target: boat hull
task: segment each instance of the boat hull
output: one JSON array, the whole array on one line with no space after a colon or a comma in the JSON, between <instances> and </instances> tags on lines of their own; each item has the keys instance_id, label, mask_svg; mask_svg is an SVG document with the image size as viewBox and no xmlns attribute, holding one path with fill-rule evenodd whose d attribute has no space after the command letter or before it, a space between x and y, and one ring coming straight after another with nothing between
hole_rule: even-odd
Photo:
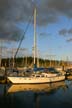
<instances>
[{"instance_id":1,"label":"boat hull","mask_svg":"<svg viewBox=\"0 0 72 108\"><path fill-rule=\"evenodd\" d=\"M45 83L55 82L65 80L65 76L63 75L59 76L53 77L37 77L39 78L34 77L28 78L30 77L8 77L8 78L12 83L17 84L23 84L21 83L26 84L32 84Z\"/></svg>"}]
</instances>

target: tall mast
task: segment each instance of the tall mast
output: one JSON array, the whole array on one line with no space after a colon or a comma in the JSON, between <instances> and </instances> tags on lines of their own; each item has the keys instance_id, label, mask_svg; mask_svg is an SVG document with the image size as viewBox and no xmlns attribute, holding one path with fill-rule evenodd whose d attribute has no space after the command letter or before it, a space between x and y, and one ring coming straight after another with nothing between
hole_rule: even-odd
<instances>
[{"instance_id":1,"label":"tall mast","mask_svg":"<svg viewBox=\"0 0 72 108\"><path fill-rule=\"evenodd\" d=\"M36 34L36 8L34 8L34 64L36 64L36 58L35 60L37 53L36 55L37 49L37 44L36 46L37 42L36 39L37 41Z\"/></svg>"},{"instance_id":2,"label":"tall mast","mask_svg":"<svg viewBox=\"0 0 72 108\"><path fill-rule=\"evenodd\" d=\"M12 53L13 59L13 69L15 65L14 58L14 50L16 49L12 49Z\"/></svg>"},{"instance_id":3,"label":"tall mast","mask_svg":"<svg viewBox=\"0 0 72 108\"><path fill-rule=\"evenodd\" d=\"M0 67L1 69L1 65L2 55L2 40L0 40Z\"/></svg>"}]
</instances>

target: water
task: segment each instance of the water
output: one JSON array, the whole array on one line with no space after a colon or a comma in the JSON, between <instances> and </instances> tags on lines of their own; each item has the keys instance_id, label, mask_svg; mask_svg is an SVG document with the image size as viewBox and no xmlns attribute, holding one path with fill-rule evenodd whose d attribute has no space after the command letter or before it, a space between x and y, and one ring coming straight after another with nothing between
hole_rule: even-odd
<instances>
[{"instance_id":1,"label":"water","mask_svg":"<svg viewBox=\"0 0 72 108\"><path fill-rule=\"evenodd\" d=\"M7 108L5 107L10 108L49 108L47 107L52 108L72 108L72 80L64 80L66 81L58 82L49 84L45 84L29 85L6 85L0 84L0 108L4 108L2 107Z\"/></svg>"}]
</instances>

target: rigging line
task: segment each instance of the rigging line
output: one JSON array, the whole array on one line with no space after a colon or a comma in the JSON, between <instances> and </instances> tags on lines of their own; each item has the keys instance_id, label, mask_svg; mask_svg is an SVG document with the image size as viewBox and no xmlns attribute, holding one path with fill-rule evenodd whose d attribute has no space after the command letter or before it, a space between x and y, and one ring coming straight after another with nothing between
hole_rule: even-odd
<instances>
[{"instance_id":1,"label":"rigging line","mask_svg":"<svg viewBox=\"0 0 72 108\"><path fill-rule=\"evenodd\" d=\"M30 16L31 17L28 22L27 26L24 32L24 35L23 35L19 44L16 52L14 58L15 58L18 52L22 42L27 31L31 21L32 21L32 16L34 15Z\"/></svg>"}]
</instances>

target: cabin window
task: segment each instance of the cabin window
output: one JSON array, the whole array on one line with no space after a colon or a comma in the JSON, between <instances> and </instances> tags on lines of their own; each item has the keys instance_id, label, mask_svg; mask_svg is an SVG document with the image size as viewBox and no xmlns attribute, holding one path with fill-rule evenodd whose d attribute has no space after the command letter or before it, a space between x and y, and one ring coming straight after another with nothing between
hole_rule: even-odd
<instances>
[{"instance_id":1,"label":"cabin window","mask_svg":"<svg viewBox=\"0 0 72 108\"><path fill-rule=\"evenodd\" d=\"M41 75L41 77L44 77L44 75Z\"/></svg>"},{"instance_id":2,"label":"cabin window","mask_svg":"<svg viewBox=\"0 0 72 108\"><path fill-rule=\"evenodd\" d=\"M36 77L40 77L38 74Z\"/></svg>"}]
</instances>

